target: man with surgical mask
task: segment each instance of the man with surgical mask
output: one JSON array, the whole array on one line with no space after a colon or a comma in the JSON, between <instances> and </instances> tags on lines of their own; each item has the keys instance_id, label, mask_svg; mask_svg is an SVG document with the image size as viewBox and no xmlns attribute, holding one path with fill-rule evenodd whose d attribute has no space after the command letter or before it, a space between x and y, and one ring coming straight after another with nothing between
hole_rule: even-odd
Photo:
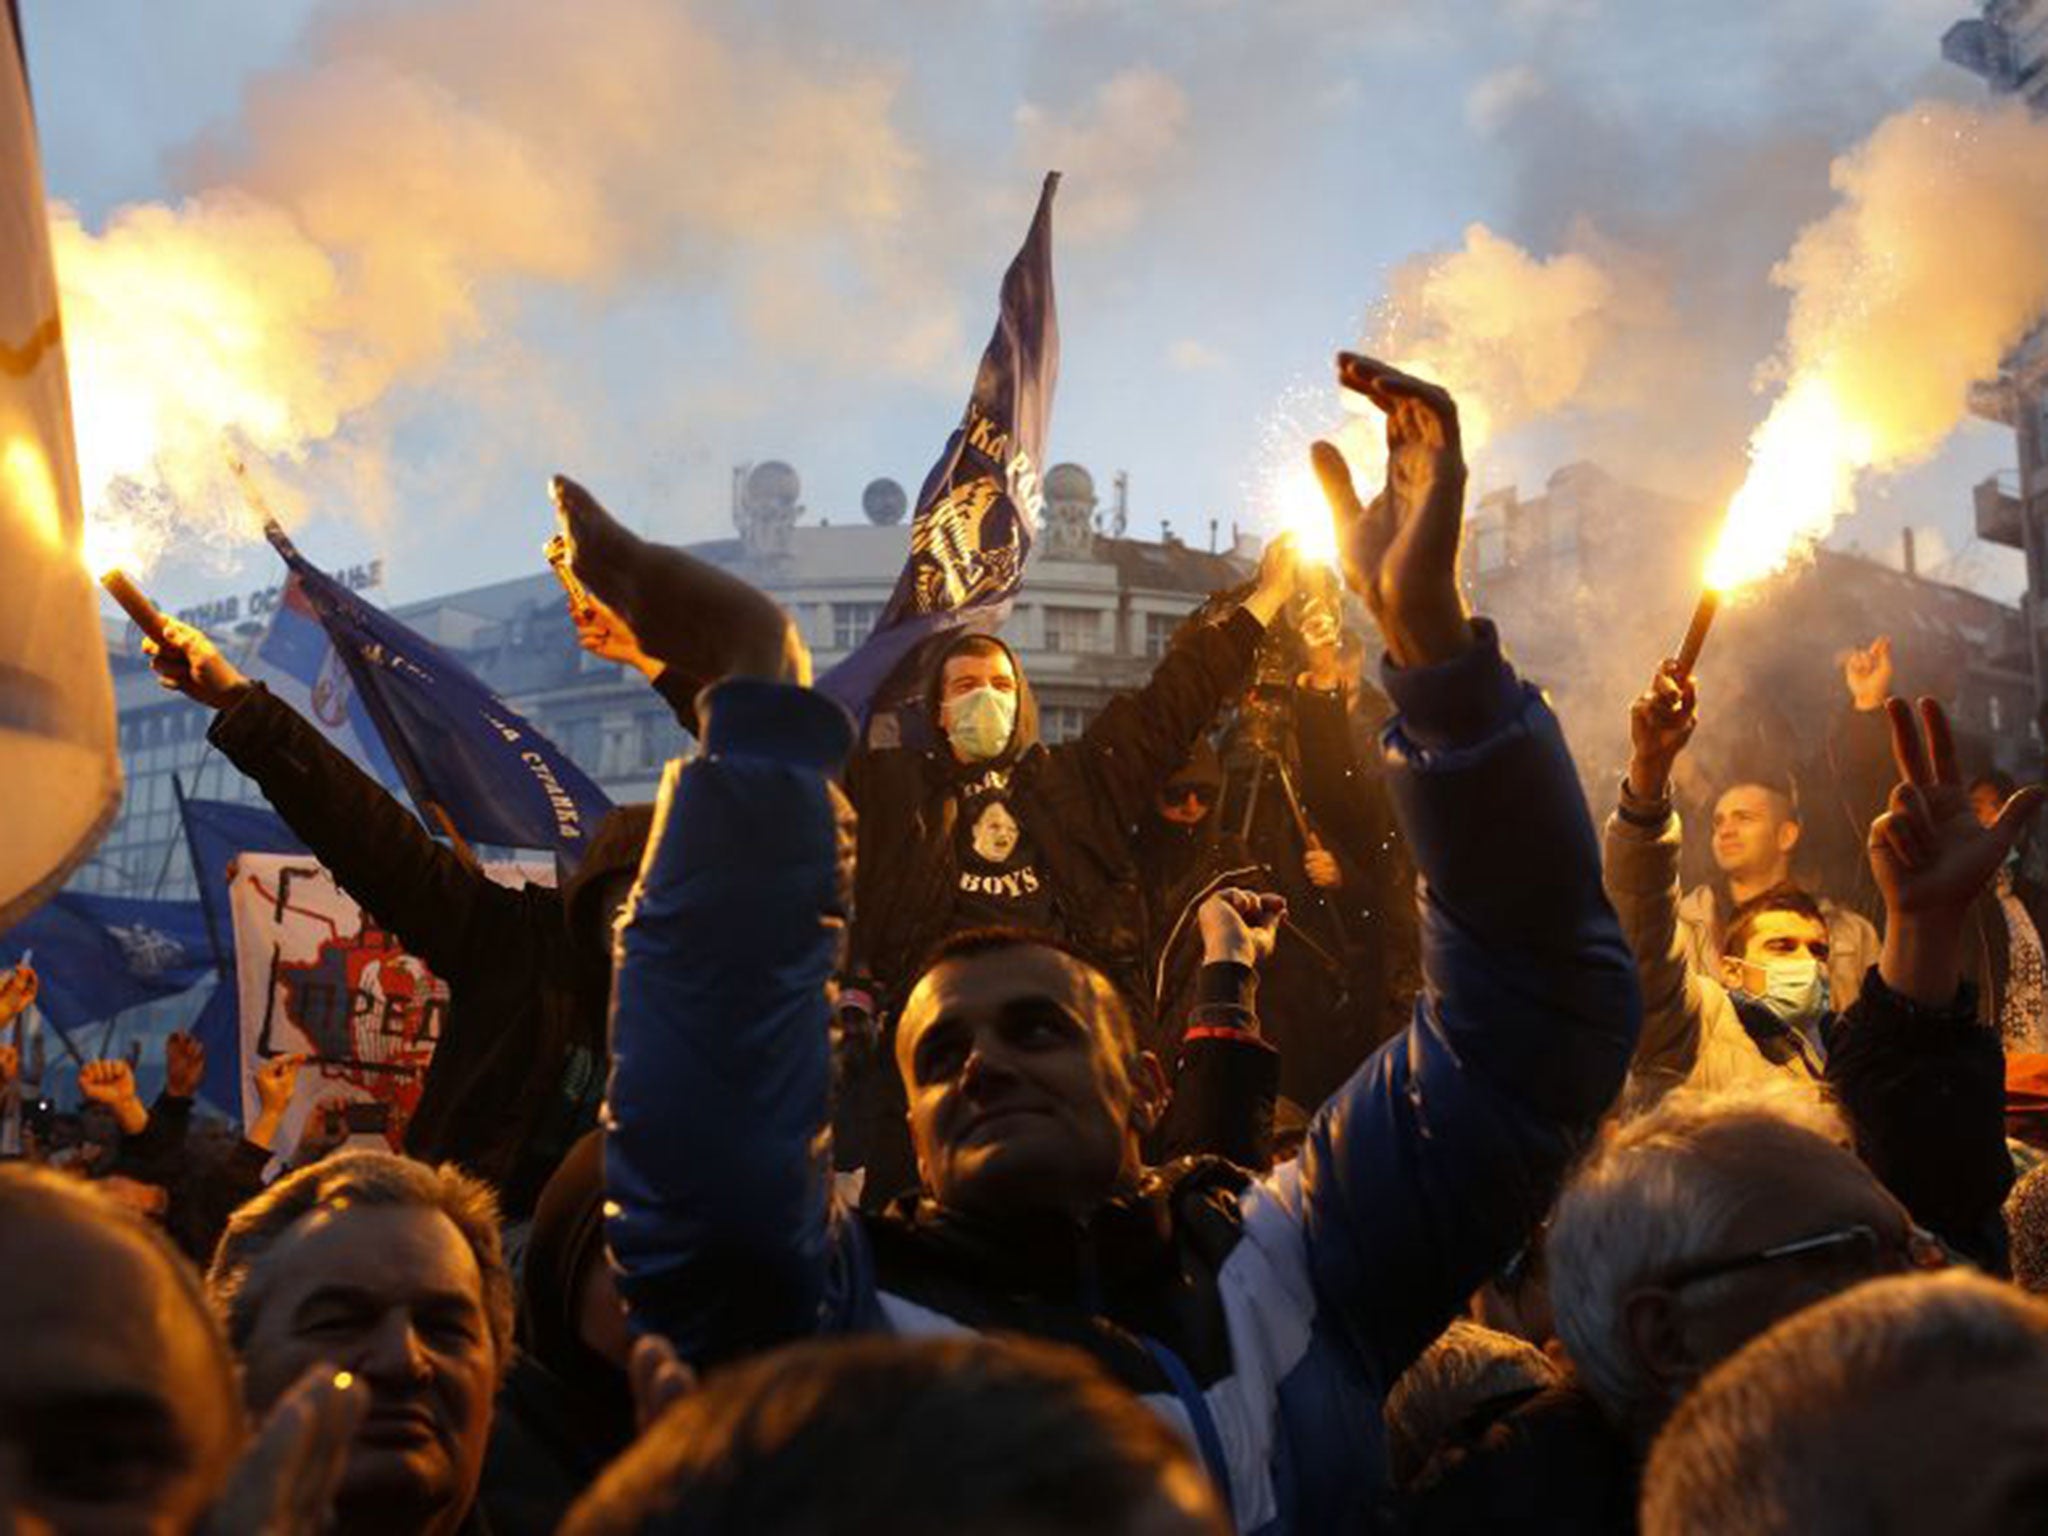
<instances>
[{"instance_id":1,"label":"man with surgical mask","mask_svg":"<svg viewBox=\"0 0 2048 1536\"><path fill-rule=\"evenodd\" d=\"M1719 954L1704 964L1681 913L1679 864L1682 829L1670 796L1671 771L1696 726L1697 697L1692 679L1679 679L1667 663L1631 710L1632 757L1604 842L1604 879L1637 960L1645 993L1646 1019L1632 1074L1631 1099L1642 1106L1678 1084L1721 1089L1781 1076L1816 1084L1822 1079L1835 1011L1830 975L1831 929L1824 910L1809 894L1787 883L1755 893L1728 917Z\"/></svg>"},{"instance_id":2,"label":"man with surgical mask","mask_svg":"<svg viewBox=\"0 0 2048 1536\"><path fill-rule=\"evenodd\" d=\"M884 1009L933 947L953 932L991 926L1039 929L1070 943L1139 1000L1149 995L1142 956L1142 907L1130 836L1218 711L1245 687L1263 633L1295 590L1295 557L1284 541L1272 547L1243 603L1166 655L1144 688L1112 699L1078 740L1051 746L1041 743L1030 685L1009 646L991 635L963 634L939 650L930 667L926 703L939 740L929 748L867 746L849 762L844 786L859 815L857 878L849 972L870 983Z\"/></svg>"}]
</instances>

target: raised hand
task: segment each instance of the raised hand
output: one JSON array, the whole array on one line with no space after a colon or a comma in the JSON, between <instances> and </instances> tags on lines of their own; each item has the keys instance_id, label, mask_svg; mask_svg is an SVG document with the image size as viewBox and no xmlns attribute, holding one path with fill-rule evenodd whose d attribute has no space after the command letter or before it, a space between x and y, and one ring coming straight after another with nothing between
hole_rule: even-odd
<instances>
[{"instance_id":1,"label":"raised hand","mask_svg":"<svg viewBox=\"0 0 2048 1536\"><path fill-rule=\"evenodd\" d=\"M147 1125L148 1113L140 1101L130 1064L124 1059L88 1061L80 1070L78 1080L80 1091L88 1099L108 1106L123 1134L132 1136L140 1133Z\"/></svg>"},{"instance_id":2,"label":"raised hand","mask_svg":"<svg viewBox=\"0 0 2048 1536\"><path fill-rule=\"evenodd\" d=\"M15 1081L19 1074L20 1061L18 1048L10 1044L0 1043L0 1093L4 1093Z\"/></svg>"},{"instance_id":3,"label":"raised hand","mask_svg":"<svg viewBox=\"0 0 2048 1536\"><path fill-rule=\"evenodd\" d=\"M310 1367L275 1405L230 1475L225 1489L199 1527L202 1536L227 1536L259 1531L264 1536L317 1536L331 1529L333 1502L345 1469L350 1445L371 1402L367 1385L325 1363Z\"/></svg>"},{"instance_id":4,"label":"raised hand","mask_svg":"<svg viewBox=\"0 0 2048 1536\"><path fill-rule=\"evenodd\" d=\"M120 1059L101 1059L86 1063L79 1071L78 1081L81 1092L87 1099L113 1107L125 1100L132 1100L138 1097L131 1067L127 1061Z\"/></svg>"},{"instance_id":5,"label":"raised hand","mask_svg":"<svg viewBox=\"0 0 2048 1536\"><path fill-rule=\"evenodd\" d=\"M154 639L145 638L141 644L162 687L180 693L215 711L233 702L248 685L247 679L231 664L210 638L197 628L167 617L164 622L166 643L160 646Z\"/></svg>"},{"instance_id":6,"label":"raised hand","mask_svg":"<svg viewBox=\"0 0 2048 1536\"><path fill-rule=\"evenodd\" d=\"M1658 801L1665 797L1674 765L1695 732L1698 720L1696 683L1691 676L1680 676L1675 658L1663 661L1648 687L1633 703L1630 710L1631 758L1628 776L1629 792L1643 801Z\"/></svg>"},{"instance_id":7,"label":"raised hand","mask_svg":"<svg viewBox=\"0 0 2048 1536\"><path fill-rule=\"evenodd\" d=\"M1332 444L1318 440L1312 447L1312 462L1336 518L1346 581L1374 613L1394 663L1406 667L1428 665L1454 658L1472 645L1469 617L1456 579L1466 478L1456 404L1448 391L1370 358L1343 352L1337 359L1340 384L1367 397L1387 415L1388 462L1385 490L1368 505L1361 504L1342 453Z\"/></svg>"},{"instance_id":8,"label":"raised hand","mask_svg":"<svg viewBox=\"0 0 2048 1536\"><path fill-rule=\"evenodd\" d=\"M1886 702L1894 755L1902 778L1890 797L1888 810L1873 822L1867 843L1872 871L1888 911L1880 974L1890 988L1929 1006L1945 1006L1952 1000L1960 974L1961 934L1969 906L1987 886L2041 804L2045 792L2038 786L2026 786L2012 794L1988 828L1977 821L1959 768L1953 736L1944 711L1933 698L1919 700L1919 722L1903 699Z\"/></svg>"},{"instance_id":9,"label":"raised hand","mask_svg":"<svg viewBox=\"0 0 2048 1536\"><path fill-rule=\"evenodd\" d=\"M570 614L579 646L585 651L606 660L632 667L651 679L661 672L663 663L644 652L633 629L621 615L593 595L587 595L583 604L570 603Z\"/></svg>"},{"instance_id":10,"label":"raised hand","mask_svg":"<svg viewBox=\"0 0 2048 1536\"><path fill-rule=\"evenodd\" d=\"M1203 942L1205 963L1233 962L1255 967L1274 952L1280 923L1288 910L1284 897L1228 887L1207 898L1198 909L1198 923Z\"/></svg>"},{"instance_id":11,"label":"raised hand","mask_svg":"<svg viewBox=\"0 0 2048 1536\"><path fill-rule=\"evenodd\" d=\"M706 683L731 675L809 683L810 656L795 625L773 600L746 582L676 548L646 541L617 521L585 488L558 474L550 487L576 576L599 599L623 617L648 657Z\"/></svg>"},{"instance_id":12,"label":"raised hand","mask_svg":"<svg viewBox=\"0 0 2048 1536\"><path fill-rule=\"evenodd\" d=\"M197 1038L183 1031L175 1031L168 1036L166 1042L166 1094L173 1097L190 1098L196 1094L204 1078L206 1059L206 1048Z\"/></svg>"},{"instance_id":13,"label":"raised hand","mask_svg":"<svg viewBox=\"0 0 2048 1536\"><path fill-rule=\"evenodd\" d=\"M1889 636L1879 636L1868 647L1848 650L1842 657L1843 677L1854 707L1858 712L1870 712L1883 708L1891 694L1894 672Z\"/></svg>"},{"instance_id":14,"label":"raised hand","mask_svg":"<svg viewBox=\"0 0 2048 1536\"><path fill-rule=\"evenodd\" d=\"M299 1070L306 1059L302 1054L292 1053L272 1057L257 1068L253 1077L262 1111L275 1109L281 1112L289 1106L295 1089Z\"/></svg>"},{"instance_id":15,"label":"raised hand","mask_svg":"<svg viewBox=\"0 0 2048 1536\"><path fill-rule=\"evenodd\" d=\"M0 974L0 1027L8 1024L34 1002L39 986L38 974L24 962Z\"/></svg>"},{"instance_id":16,"label":"raised hand","mask_svg":"<svg viewBox=\"0 0 2048 1536\"><path fill-rule=\"evenodd\" d=\"M1253 590L1245 598L1243 606L1265 625L1270 625L1292 598L1300 581L1299 553L1292 535L1283 534L1268 543L1263 554Z\"/></svg>"}]
</instances>

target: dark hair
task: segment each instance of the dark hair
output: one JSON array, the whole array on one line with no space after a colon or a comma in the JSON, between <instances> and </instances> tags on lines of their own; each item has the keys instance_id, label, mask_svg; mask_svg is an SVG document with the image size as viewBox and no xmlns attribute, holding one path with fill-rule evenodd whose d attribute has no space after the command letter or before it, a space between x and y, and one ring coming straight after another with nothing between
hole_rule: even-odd
<instances>
[{"instance_id":1,"label":"dark hair","mask_svg":"<svg viewBox=\"0 0 2048 1536\"><path fill-rule=\"evenodd\" d=\"M1136 1013L1122 988L1097 963L1067 939L1050 931L1019 925L986 925L950 933L933 946L914 970L912 982L902 995L906 1000L927 975L942 964L1019 949L1036 948L1052 950L1083 969L1091 978L1117 1040L1127 1053L1137 1050Z\"/></svg>"},{"instance_id":2,"label":"dark hair","mask_svg":"<svg viewBox=\"0 0 2048 1536\"><path fill-rule=\"evenodd\" d=\"M881 1337L801 1343L726 1369L673 1407L584 1494L561 1527L564 1536L923 1536L985 1530L1058 1531L1073 1536L1113 1536L1166 1490L1200 1501L1207 1479L1184 1439L1075 1350L1040 1342L967 1336L910 1340Z\"/></svg>"},{"instance_id":3,"label":"dark hair","mask_svg":"<svg viewBox=\"0 0 2048 1536\"><path fill-rule=\"evenodd\" d=\"M1723 953L1739 956L1745 948L1759 918L1771 912L1787 912L1826 925L1826 915L1818 899L1798 886L1787 883L1776 887L1744 902L1734 910L1728 921L1723 946Z\"/></svg>"}]
</instances>

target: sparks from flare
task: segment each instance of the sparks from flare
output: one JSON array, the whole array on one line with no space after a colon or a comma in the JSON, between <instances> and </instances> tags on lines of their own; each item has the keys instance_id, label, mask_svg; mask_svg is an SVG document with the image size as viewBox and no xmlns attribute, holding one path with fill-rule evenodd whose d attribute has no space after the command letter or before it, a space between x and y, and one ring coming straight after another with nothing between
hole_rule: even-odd
<instances>
[{"instance_id":1,"label":"sparks from flare","mask_svg":"<svg viewBox=\"0 0 2048 1536\"><path fill-rule=\"evenodd\" d=\"M1341 419L1332 423L1327 387L1296 386L1287 391L1262 423L1258 467L1246 488L1246 499L1257 520L1274 536L1289 533L1302 560L1335 570L1340 562L1334 517L1311 464L1309 446L1318 437L1334 442L1344 453L1362 497L1369 498L1383 473L1384 443L1377 417L1360 413L1372 409L1366 401L1343 395L1345 411Z\"/></svg>"}]
</instances>

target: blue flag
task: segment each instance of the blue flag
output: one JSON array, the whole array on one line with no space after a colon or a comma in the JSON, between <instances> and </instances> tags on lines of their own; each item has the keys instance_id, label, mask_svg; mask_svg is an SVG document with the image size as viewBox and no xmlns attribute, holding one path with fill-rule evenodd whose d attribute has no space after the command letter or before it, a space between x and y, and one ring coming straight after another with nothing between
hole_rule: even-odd
<instances>
[{"instance_id":1,"label":"blue flag","mask_svg":"<svg viewBox=\"0 0 2048 1536\"><path fill-rule=\"evenodd\" d=\"M242 1111L239 1001L229 891L231 862L244 852L302 854L309 850L276 813L258 806L186 797L175 774L173 783L209 941L219 976L211 996L188 1029L206 1048L206 1067L199 1094L223 1112L238 1119Z\"/></svg>"},{"instance_id":2,"label":"blue flag","mask_svg":"<svg viewBox=\"0 0 2048 1536\"><path fill-rule=\"evenodd\" d=\"M251 805L186 797L175 774L173 784L193 871L199 901L216 962L223 971L232 973L234 960L233 936L228 902L229 865L242 852L305 854L308 848L273 811Z\"/></svg>"},{"instance_id":3,"label":"blue flag","mask_svg":"<svg viewBox=\"0 0 2048 1536\"><path fill-rule=\"evenodd\" d=\"M439 830L451 829L470 842L553 851L571 867L577 864L612 802L565 754L458 662L398 622L339 585L301 556L282 530L272 523L265 532L291 569L284 603L303 602L327 632L397 772L426 822Z\"/></svg>"},{"instance_id":4,"label":"blue flag","mask_svg":"<svg viewBox=\"0 0 2048 1536\"><path fill-rule=\"evenodd\" d=\"M110 1018L123 1010L183 992L214 973L214 956L201 909L197 901L166 901L90 895L65 891L0 937L0 965L13 966L30 950L39 979L37 1005L54 1026L64 1032Z\"/></svg>"},{"instance_id":5,"label":"blue flag","mask_svg":"<svg viewBox=\"0 0 2048 1536\"><path fill-rule=\"evenodd\" d=\"M1043 500L1041 488L1043 453L1058 369L1059 340L1052 274L1051 207L1060 176L1047 175L1031 227L1003 279L998 320L982 359L966 411L919 492L912 526L909 556L891 597L869 638L816 684L865 722L871 713L898 707L919 690L915 679L898 682L894 675L906 657L932 636L965 626L992 630L1006 618L1021 582Z\"/></svg>"},{"instance_id":6,"label":"blue flag","mask_svg":"<svg viewBox=\"0 0 2048 1536\"><path fill-rule=\"evenodd\" d=\"M367 773L391 789L403 783L341 651L295 580L289 580L258 649L259 673L269 690L319 727L323 734Z\"/></svg>"}]
</instances>

